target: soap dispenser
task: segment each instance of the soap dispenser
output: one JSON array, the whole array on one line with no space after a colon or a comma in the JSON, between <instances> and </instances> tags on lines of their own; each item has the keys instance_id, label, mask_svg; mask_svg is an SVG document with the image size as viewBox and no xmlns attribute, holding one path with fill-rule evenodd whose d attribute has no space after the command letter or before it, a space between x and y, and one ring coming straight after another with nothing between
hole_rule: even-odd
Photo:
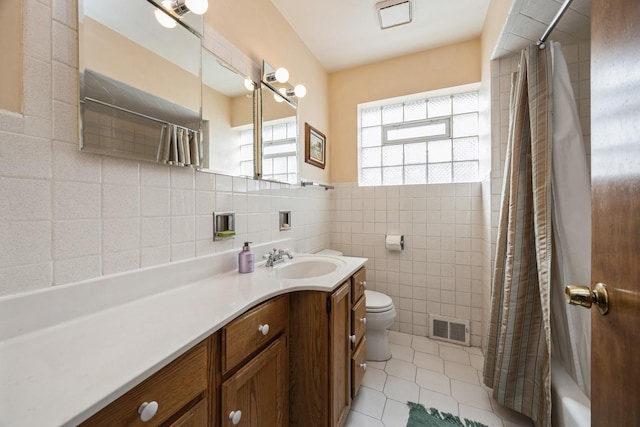
<instances>
[{"instance_id":1,"label":"soap dispenser","mask_svg":"<svg viewBox=\"0 0 640 427\"><path fill-rule=\"evenodd\" d=\"M238 256L239 269L239 273L250 273L254 271L254 254L251 250L249 246L250 242L244 242L242 250Z\"/></svg>"}]
</instances>

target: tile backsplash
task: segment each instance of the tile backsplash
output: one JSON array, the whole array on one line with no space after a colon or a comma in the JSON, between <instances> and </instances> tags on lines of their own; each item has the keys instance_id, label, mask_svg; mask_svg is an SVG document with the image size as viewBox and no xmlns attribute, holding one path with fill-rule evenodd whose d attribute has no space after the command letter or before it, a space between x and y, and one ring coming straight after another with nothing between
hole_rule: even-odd
<instances>
[{"instance_id":1,"label":"tile backsplash","mask_svg":"<svg viewBox=\"0 0 640 427\"><path fill-rule=\"evenodd\" d=\"M77 31L76 2L71 0L49 1L29 0L24 2L24 100L23 115L0 111L0 233L0 296L88 279L96 277L240 248L244 241L263 243L284 238L293 239L295 251L313 251L329 246L329 193L317 188L305 188L199 172L189 168L171 167L85 153L78 150ZM213 242L213 211L236 211L236 239ZM278 210L292 210L292 229L279 231Z\"/></svg>"}]
</instances>

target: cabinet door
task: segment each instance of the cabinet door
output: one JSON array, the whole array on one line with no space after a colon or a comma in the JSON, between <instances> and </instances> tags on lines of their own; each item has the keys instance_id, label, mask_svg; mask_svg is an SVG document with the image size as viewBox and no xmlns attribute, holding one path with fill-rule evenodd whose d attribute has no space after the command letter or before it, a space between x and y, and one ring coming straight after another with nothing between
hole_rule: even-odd
<instances>
[{"instance_id":1,"label":"cabinet door","mask_svg":"<svg viewBox=\"0 0 640 427\"><path fill-rule=\"evenodd\" d=\"M351 401L350 378L351 350L350 333L351 329L350 316L351 312L350 283L347 282L331 295L330 330L330 380L331 426L343 426L349 411Z\"/></svg>"},{"instance_id":2,"label":"cabinet door","mask_svg":"<svg viewBox=\"0 0 640 427\"><path fill-rule=\"evenodd\" d=\"M177 420L175 422L171 423L169 427L207 427L207 406L205 400L201 400L192 408L184 414Z\"/></svg>"},{"instance_id":3,"label":"cabinet door","mask_svg":"<svg viewBox=\"0 0 640 427\"><path fill-rule=\"evenodd\" d=\"M286 337L281 337L245 365L237 372L222 384L222 400L221 404L222 412L222 426L269 427L287 427L289 423L288 412L288 386L289 382L288 365L288 353ZM240 410L240 417L236 412Z\"/></svg>"}]
</instances>

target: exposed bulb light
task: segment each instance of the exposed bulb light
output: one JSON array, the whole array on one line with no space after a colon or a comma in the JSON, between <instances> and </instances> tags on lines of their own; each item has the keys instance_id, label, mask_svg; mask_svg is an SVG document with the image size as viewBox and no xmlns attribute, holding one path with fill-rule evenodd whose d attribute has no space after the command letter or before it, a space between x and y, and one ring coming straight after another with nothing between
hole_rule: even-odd
<instances>
[{"instance_id":1,"label":"exposed bulb light","mask_svg":"<svg viewBox=\"0 0 640 427\"><path fill-rule=\"evenodd\" d=\"M184 0L185 4L189 9L189 10L195 14L199 15L203 15L208 9L208 0Z\"/></svg>"},{"instance_id":2,"label":"exposed bulb light","mask_svg":"<svg viewBox=\"0 0 640 427\"><path fill-rule=\"evenodd\" d=\"M249 78L245 78L244 81L244 87L249 91L253 91L255 87L255 86L254 82L250 79Z\"/></svg>"},{"instance_id":3,"label":"exposed bulb light","mask_svg":"<svg viewBox=\"0 0 640 427\"><path fill-rule=\"evenodd\" d=\"M280 103L284 101L284 97L288 96L287 95L286 91L287 92L286 88L281 88L278 90L281 95L280 97L279 95L274 93L274 95L273 95L276 102Z\"/></svg>"},{"instance_id":4,"label":"exposed bulb light","mask_svg":"<svg viewBox=\"0 0 640 427\"><path fill-rule=\"evenodd\" d=\"M266 78L268 82L272 82L277 81L281 83L285 83L288 81L289 77L289 73L287 69L282 67L279 67L274 73L270 73L266 75Z\"/></svg>"},{"instance_id":5,"label":"exposed bulb light","mask_svg":"<svg viewBox=\"0 0 640 427\"><path fill-rule=\"evenodd\" d=\"M291 91L287 91L287 95L290 96L295 96L299 98L303 98L306 95L307 91L305 86L301 84L299 84L295 86L295 88Z\"/></svg>"},{"instance_id":6,"label":"exposed bulb light","mask_svg":"<svg viewBox=\"0 0 640 427\"><path fill-rule=\"evenodd\" d=\"M170 29L176 27L177 24L175 20L165 12L157 8L154 12L155 17L159 24L166 28ZM172 6L171 5L171 0L164 0L162 3L163 7L168 10L171 10Z\"/></svg>"}]
</instances>

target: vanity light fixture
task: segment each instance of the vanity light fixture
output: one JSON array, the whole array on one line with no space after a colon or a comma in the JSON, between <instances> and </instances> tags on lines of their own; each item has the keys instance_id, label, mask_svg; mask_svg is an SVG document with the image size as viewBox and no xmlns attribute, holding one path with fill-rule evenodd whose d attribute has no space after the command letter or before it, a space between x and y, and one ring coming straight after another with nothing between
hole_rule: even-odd
<instances>
[{"instance_id":1,"label":"vanity light fixture","mask_svg":"<svg viewBox=\"0 0 640 427\"><path fill-rule=\"evenodd\" d=\"M173 28L177 25L175 19L179 19L184 15L189 12L199 15L203 15L208 9L208 0L163 0L161 3L164 10L155 9L155 14L156 20L163 26L167 28Z\"/></svg>"},{"instance_id":2,"label":"vanity light fixture","mask_svg":"<svg viewBox=\"0 0 640 427\"><path fill-rule=\"evenodd\" d=\"M385 29L405 24L412 22L412 9L411 0L385 0L375 4L375 6L379 19L381 29Z\"/></svg>"},{"instance_id":3,"label":"vanity light fixture","mask_svg":"<svg viewBox=\"0 0 640 427\"><path fill-rule=\"evenodd\" d=\"M253 91L255 88L255 84L251 79L247 78L245 78L244 81L244 87L249 91Z\"/></svg>"},{"instance_id":4,"label":"vanity light fixture","mask_svg":"<svg viewBox=\"0 0 640 427\"><path fill-rule=\"evenodd\" d=\"M288 81L289 77L289 73L287 69L283 67L281 67L277 69L276 68L275 72L266 74L266 78L267 82L271 83L275 81L277 81L281 83L285 83Z\"/></svg>"},{"instance_id":5,"label":"vanity light fixture","mask_svg":"<svg viewBox=\"0 0 640 427\"><path fill-rule=\"evenodd\" d=\"M286 96L289 97L295 96L299 98L303 98L306 94L307 91L305 86L301 84L297 84L294 89L292 89L286 90Z\"/></svg>"}]
</instances>

